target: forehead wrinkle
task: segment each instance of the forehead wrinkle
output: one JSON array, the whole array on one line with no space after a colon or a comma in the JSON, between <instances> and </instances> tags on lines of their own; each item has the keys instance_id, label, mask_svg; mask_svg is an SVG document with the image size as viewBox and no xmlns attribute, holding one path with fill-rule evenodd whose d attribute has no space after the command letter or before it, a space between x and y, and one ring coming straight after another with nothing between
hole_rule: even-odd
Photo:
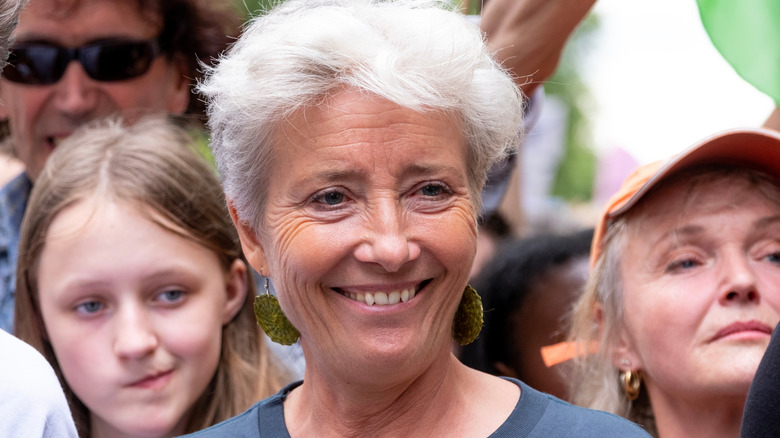
<instances>
[{"instance_id":1,"label":"forehead wrinkle","mask_svg":"<svg viewBox=\"0 0 780 438\"><path fill-rule=\"evenodd\" d=\"M770 216L757 219L754 223L754 227L760 230L771 226L777 223L780 223L780 214Z\"/></svg>"}]
</instances>

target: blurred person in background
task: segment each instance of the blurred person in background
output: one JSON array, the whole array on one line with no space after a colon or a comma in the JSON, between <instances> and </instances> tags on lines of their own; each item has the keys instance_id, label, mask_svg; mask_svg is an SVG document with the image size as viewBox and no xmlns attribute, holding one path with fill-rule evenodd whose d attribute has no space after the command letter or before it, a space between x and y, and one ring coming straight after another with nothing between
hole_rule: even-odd
<instances>
[{"instance_id":1,"label":"blurred person in background","mask_svg":"<svg viewBox=\"0 0 780 438\"><path fill-rule=\"evenodd\" d=\"M473 284L484 299L485 319L483 330L475 342L462 348L460 358L467 365L491 374L517 378L536 389L566 400L568 396L568 384L557 366L548 368L543 361L540 348L564 341L573 304L581 293L588 275L588 258L593 230L585 230L567 235L540 235L512 241L500 246L495 255L484 267Z\"/></svg>"}]
</instances>

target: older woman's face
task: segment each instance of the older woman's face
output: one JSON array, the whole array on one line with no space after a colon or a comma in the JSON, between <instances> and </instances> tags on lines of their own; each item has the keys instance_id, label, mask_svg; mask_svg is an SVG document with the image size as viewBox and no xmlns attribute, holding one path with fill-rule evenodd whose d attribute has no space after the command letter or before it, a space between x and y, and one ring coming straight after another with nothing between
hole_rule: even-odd
<instances>
[{"instance_id":1,"label":"older woman's face","mask_svg":"<svg viewBox=\"0 0 780 438\"><path fill-rule=\"evenodd\" d=\"M638 210L627 237L621 269L624 298L624 338L627 348L616 360L629 359L634 367L643 370L654 405L663 398L711 400L710 396L734 395L744 397L779 317L780 307L780 206L740 179L723 178L707 184L698 184L691 190L684 180L665 187Z\"/></svg>"},{"instance_id":2,"label":"older woman's face","mask_svg":"<svg viewBox=\"0 0 780 438\"><path fill-rule=\"evenodd\" d=\"M369 364L377 374L393 369L399 376L418 371L417 366L449 351L452 319L463 291L475 253L476 239L475 213L469 187L465 140L455 119L440 113L421 114L376 97L343 90L330 98L326 104L297 113L278 131L263 228L259 234L259 247L247 249L253 265L272 277L285 312L299 331L308 361L351 373L359 366ZM241 232L246 247L247 232Z\"/></svg>"}]
</instances>

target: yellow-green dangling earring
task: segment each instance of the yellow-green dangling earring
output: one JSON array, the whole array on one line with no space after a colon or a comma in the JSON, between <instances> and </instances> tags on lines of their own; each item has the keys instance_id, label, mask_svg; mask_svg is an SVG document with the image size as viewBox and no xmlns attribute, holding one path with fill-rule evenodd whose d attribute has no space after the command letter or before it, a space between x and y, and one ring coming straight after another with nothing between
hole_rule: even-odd
<instances>
[{"instance_id":1,"label":"yellow-green dangling earring","mask_svg":"<svg viewBox=\"0 0 780 438\"><path fill-rule=\"evenodd\" d=\"M299 331L295 328L285 315L276 297L270 294L269 287L269 279L265 276L264 294L255 297L254 304L254 311L257 322L272 341L282 345L291 345L299 339L300 335Z\"/></svg>"},{"instance_id":2,"label":"yellow-green dangling earring","mask_svg":"<svg viewBox=\"0 0 780 438\"><path fill-rule=\"evenodd\" d=\"M454 318L452 334L453 339L460 345L467 345L474 341L478 336L481 330L483 323L483 310L481 298L477 292L469 285L467 285L463 294Z\"/></svg>"}]
</instances>

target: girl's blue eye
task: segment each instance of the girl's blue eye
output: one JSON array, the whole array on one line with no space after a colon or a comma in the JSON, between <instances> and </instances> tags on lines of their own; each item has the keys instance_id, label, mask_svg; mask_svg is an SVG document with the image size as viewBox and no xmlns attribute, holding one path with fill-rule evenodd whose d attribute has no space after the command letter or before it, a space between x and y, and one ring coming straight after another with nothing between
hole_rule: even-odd
<instances>
[{"instance_id":1,"label":"girl's blue eye","mask_svg":"<svg viewBox=\"0 0 780 438\"><path fill-rule=\"evenodd\" d=\"M89 314L93 314L101 310L103 306L101 302L95 301L85 302L80 304L76 306L76 310L81 313Z\"/></svg>"},{"instance_id":2,"label":"girl's blue eye","mask_svg":"<svg viewBox=\"0 0 780 438\"><path fill-rule=\"evenodd\" d=\"M183 290L173 289L174 290L169 290L162 292L159 296L162 301L171 302L177 302L181 300L184 294Z\"/></svg>"}]
</instances>

